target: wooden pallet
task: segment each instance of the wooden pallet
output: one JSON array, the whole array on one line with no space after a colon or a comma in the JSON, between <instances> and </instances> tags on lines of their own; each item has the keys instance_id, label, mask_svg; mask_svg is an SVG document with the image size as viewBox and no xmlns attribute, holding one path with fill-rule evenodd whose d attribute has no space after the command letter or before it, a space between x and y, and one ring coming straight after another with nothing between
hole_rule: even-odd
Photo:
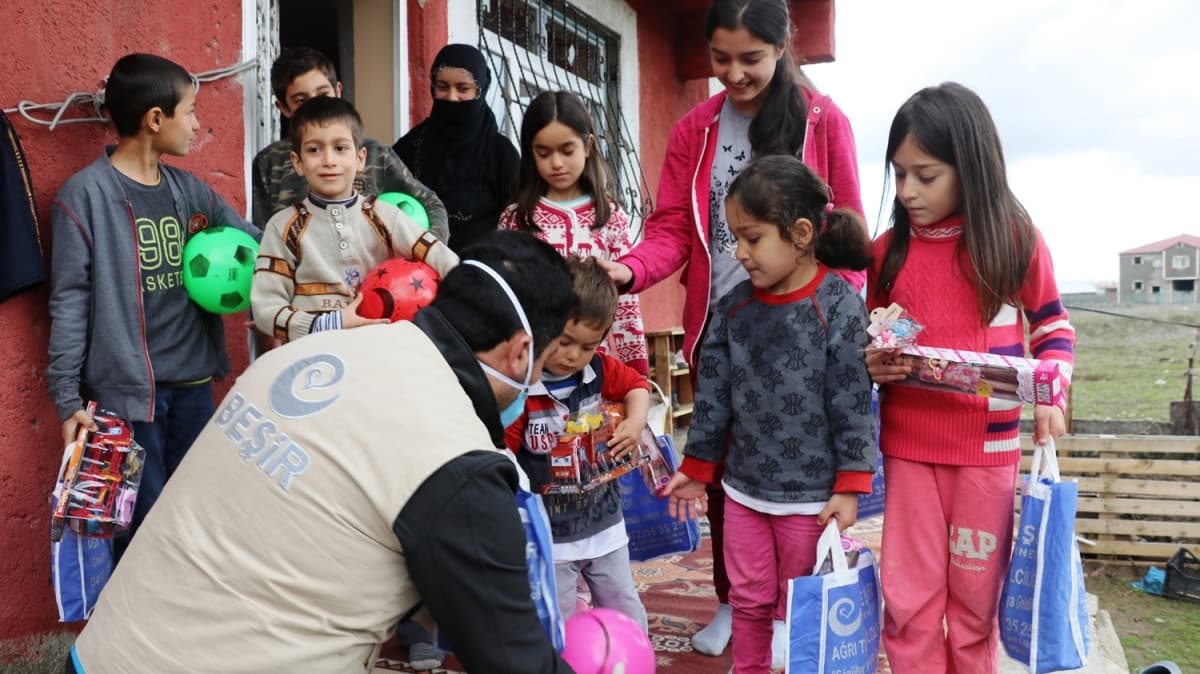
<instances>
[{"instance_id":1,"label":"wooden pallet","mask_svg":"<svg viewBox=\"0 0 1200 674\"><path fill-rule=\"evenodd\" d=\"M1192 436L1102 436L1069 435L1059 439L1056 445L1063 479L1077 479L1079 484L1079 501L1075 532L1095 545L1081 544L1083 556L1116 556L1144 563L1164 563L1182 546L1200 556L1200 438ZM1031 436L1022 436L1022 473L1027 475L1033 449Z\"/></svg>"}]
</instances>

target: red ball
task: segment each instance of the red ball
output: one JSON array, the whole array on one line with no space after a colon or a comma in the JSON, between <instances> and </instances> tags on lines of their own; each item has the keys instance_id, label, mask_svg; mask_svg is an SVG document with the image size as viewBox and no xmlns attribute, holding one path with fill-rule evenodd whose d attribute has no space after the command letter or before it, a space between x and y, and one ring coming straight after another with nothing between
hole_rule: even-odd
<instances>
[{"instance_id":1,"label":"red ball","mask_svg":"<svg viewBox=\"0 0 1200 674\"><path fill-rule=\"evenodd\" d=\"M435 270L425 263L399 258L394 258L385 261L369 272L360 289L362 300L356 312L364 318L385 318L392 322L412 319L420 308L431 303L436 294L440 276Z\"/></svg>"}]
</instances>

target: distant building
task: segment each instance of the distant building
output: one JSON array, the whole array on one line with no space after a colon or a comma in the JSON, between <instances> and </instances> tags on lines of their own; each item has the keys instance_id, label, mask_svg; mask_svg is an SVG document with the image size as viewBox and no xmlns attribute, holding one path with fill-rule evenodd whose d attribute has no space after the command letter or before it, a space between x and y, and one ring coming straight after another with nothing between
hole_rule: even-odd
<instances>
[{"instance_id":1,"label":"distant building","mask_svg":"<svg viewBox=\"0 0 1200 674\"><path fill-rule=\"evenodd\" d=\"M1184 234L1119 253L1120 269L1119 302L1123 304L1197 304L1197 280L1200 276L1200 237Z\"/></svg>"}]
</instances>

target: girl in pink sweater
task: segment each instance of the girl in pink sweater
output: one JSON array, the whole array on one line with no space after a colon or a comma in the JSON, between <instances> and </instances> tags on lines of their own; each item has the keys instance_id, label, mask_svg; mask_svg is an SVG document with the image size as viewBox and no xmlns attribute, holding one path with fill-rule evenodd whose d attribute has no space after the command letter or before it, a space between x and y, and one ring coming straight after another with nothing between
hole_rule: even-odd
<instances>
[{"instance_id":1,"label":"girl in pink sweater","mask_svg":"<svg viewBox=\"0 0 1200 674\"><path fill-rule=\"evenodd\" d=\"M524 115L521 131L520 185L515 201L500 215L500 227L528 232L551 245L563 256L594 257L598 260L613 260L628 252L631 246L628 217L608 195L609 179L597 144L592 120L583 102L571 92L543 92L531 101ZM639 301L634 293L620 295L608 341L616 357L643 375L648 375L648 353Z\"/></svg>"},{"instance_id":2,"label":"girl in pink sweater","mask_svg":"<svg viewBox=\"0 0 1200 674\"><path fill-rule=\"evenodd\" d=\"M787 0L713 0L704 20L712 71L725 90L692 109L671 129L654 209L645 222L645 240L609 267L610 275L626 292L641 292L685 267L681 281L686 287L683 316L685 358L693 368L699 358L699 346L717 302L748 276L734 258L735 243L726 220L725 199L732 180L751 159L771 154L788 154L801 159L830 186L832 206L862 213L855 144L849 121L831 99L815 91L797 67L791 52L793 38ZM718 480L712 487L709 512L714 558L713 576L720 607L711 624L692 637L693 648L702 653L718 656L727 646L731 632L731 612L722 549L724 496ZM785 634L782 602L776 614L775 662L782 667ZM858 289L863 286L865 274L857 271L834 270Z\"/></svg>"},{"instance_id":3,"label":"girl in pink sweater","mask_svg":"<svg viewBox=\"0 0 1200 674\"><path fill-rule=\"evenodd\" d=\"M960 84L948 83L919 91L901 106L892 123L886 154L896 187L891 228L876 240L868 284L870 309L898 303L924 325L920 345L1019 356L1058 361L1064 388L1072 371L1074 334L1056 288L1050 252L1008 186L1001 145L990 114L978 96ZM997 616L999 597L1011 552L1015 486L1019 465L1019 403L964 394L889 385L906 377L910 367L890 363L888 353L868 353L867 368L880 389L881 438L886 487L881 584L885 601L884 645L894 673L997 672L999 667ZM1034 439L1041 444L1065 432L1064 410L1056 406L1036 406Z\"/></svg>"}]
</instances>

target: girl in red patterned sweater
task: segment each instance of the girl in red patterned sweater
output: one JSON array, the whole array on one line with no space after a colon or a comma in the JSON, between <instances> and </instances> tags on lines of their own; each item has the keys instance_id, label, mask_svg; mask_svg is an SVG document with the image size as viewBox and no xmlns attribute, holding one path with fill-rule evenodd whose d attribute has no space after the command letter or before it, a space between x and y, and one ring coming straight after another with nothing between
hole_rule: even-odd
<instances>
[{"instance_id":1,"label":"girl in red patterned sweater","mask_svg":"<svg viewBox=\"0 0 1200 674\"><path fill-rule=\"evenodd\" d=\"M583 102L573 93L560 91L542 93L531 101L524 115L521 132L520 186L515 201L500 216L500 228L525 231L550 244L564 257L575 256L613 260L627 253L631 247L628 217L608 195L609 181L597 143L592 120ZM648 375L648 355L640 306L636 294L620 295L609 339L611 348L602 348L601 352L612 350L618 359L643 375Z\"/></svg>"},{"instance_id":2,"label":"girl in red patterned sweater","mask_svg":"<svg viewBox=\"0 0 1200 674\"><path fill-rule=\"evenodd\" d=\"M875 240L875 261L868 275L869 308L900 304L925 326L920 344L1017 356L1026 356L1025 324L1028 320L1028 350L1034 358L1057 361L1066 387L1073 365L1074 333L1056 287L1049 249L1008 186L1001 145L992 119L980 97L957 83L921 89L900 107L891 125L886 154L896 184L891 229ZM882 556L882 585L885 602L884 644L894 673L997 672L999 667L997 611L1012 542L1014 491L1019 465L1019 403L947 392L888 385L906 377L909 367L892 363L887 352L868 353L867 368L880 389L880 449L884 456L886 495ZM1034 409L1035 440L1041 444L1065 432L1064 409L1040 405Z\"/></svg>"}]
</instances>

